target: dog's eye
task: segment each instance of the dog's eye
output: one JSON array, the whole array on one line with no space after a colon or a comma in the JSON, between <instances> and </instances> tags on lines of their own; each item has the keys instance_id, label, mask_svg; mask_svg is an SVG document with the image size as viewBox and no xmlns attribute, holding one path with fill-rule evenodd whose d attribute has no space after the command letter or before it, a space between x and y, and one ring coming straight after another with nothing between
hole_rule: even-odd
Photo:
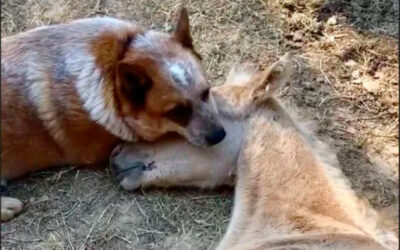
<instances>
[{"instance_id":1,"label":"dog's eye","mask_svg":"<svg viewBox=\"0 0 400 250\"><path fill-rule=\"evenodd\" d=\"M185 126L189 123L193 110L192 111L192 106L189 104L179 104L169 111L165 113L165 116L171 120L183 126Z\"/></svg>"},{"instance_id":2,"label":"dog's eye","mask_svg":"<svg viewBox=\"0 0 400 250\"><path fill-rule=\"evenodd\" d=\"M209 94L209 89L204 90L201 94L201 97L200 97L202 101L206 102L208 100Z\"/></svg>"}]
</instances>

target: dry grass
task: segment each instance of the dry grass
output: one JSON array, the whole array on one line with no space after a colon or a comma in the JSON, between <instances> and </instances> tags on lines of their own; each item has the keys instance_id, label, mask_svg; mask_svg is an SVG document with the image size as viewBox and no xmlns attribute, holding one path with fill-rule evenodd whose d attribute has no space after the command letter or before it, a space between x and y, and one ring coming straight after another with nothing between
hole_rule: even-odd
<instances>
[{"instance_id":1,"label":"dry grass","mask_svg":"<svg viewBox=\"0 0 400 250\"><path fill-rule=\"evenodd\" d=\"M378 209L384 209L382 225L397 230L397 214L394 210L398 205L397 179L398 175L398 57L397 37L398 1L338 0L290 0L280 1L276 0L198 1L184 1L190 12L196 46L205 59L204 66L215 84L220 84L231 65L238 62L251 62L263 67L285 51L291 50L299 55L298 68L295 79L288 87L282 90L282 96L290 106L298 107L308 119L315 121L318 135L329 141L337 152L343 170L360 196L367 199ZM1 224L2 249L212 249L224 232L229 218L232 201L230 190L202 191L181 189L163 190L157 189L134 193L121 191L110 178L108 173L81 169L65 168L61 170L41 172L13 183L10 188L11 194L27 202L26 211L10 223ZM144 0L89 0L85 1L59 0L2 0L2 36L9 35L37 26L58 23L77 18L99 15L109 15L136 21L148 27L166 31L170 30L174 14L182 1Z\"/></svg>"},{"instance_id":2,"label":"dry grass","mask_svg":"<svg viewBox=\"0 0 400 250\"><path fill-rule=\"evenodd\" d=\"M357 31L347 23L348 19L344 16L335 13L329 17L322 18L321 14L328 4L322 0L306 1L295 1L287 0L280 4L275 4L275 8L282 11L285 21L283 25L287 29L286 45L299 53L304 60L302 67L305 72L300 72L292 90L292 94L301 98L295 98L295 103L310 112L313 116L317 115L320 135L334 138L333 144L338 151L343 170L351 180L355 188L362 191L373 204L379 206L391 204L398 197L395 192L392 196L383 195L379 192L373 194L366 190L370 188L383 190L387 193L396 186L394 181L391 185L383 184L376 175L377 165L382 173L378 174L393 176L393 180L398 180L398 56L397 40L386 35L380 35L373 33L374 29L365 31ZM355 13L344 13L349 16ZM372 19L376 18L372 12ZM364 9L367 14L369 9Z\"/></svg>"}]
</instances>

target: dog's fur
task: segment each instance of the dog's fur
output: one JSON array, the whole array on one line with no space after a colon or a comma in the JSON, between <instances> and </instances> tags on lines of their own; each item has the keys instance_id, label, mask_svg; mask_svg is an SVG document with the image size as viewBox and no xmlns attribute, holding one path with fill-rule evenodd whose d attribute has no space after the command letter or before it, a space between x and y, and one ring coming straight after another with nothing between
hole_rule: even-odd
<instances>
[{"instance_id":1,"label":"dog's fur","mask_svg":"<svg viewBox=\"0 0 400 250\"><path fill-rule=\"evenodd\" d=\"M176 132L182 135L193 144L207 146L215 144L222 140L225 135L223 128L217 120L211 106L207 104L209 84L202 69L199 55L194 51L189 29L188 12L183 7L178 19L176 29L172 34L168 34L144 29L135 24L108 17L101 17L77 20L70 23L43 27L2 39L1 54L1 165L2 179L11 179L39 169L66 164L83 165L107 163L110 152L120 140L135 141L139 138L147 140L154 140L168 132ZM20 211L20 206L15 206L15 201L7 207L7 199L2 199L2 221L9 219L10 211L3 213L3 208L9 210L10 205L16 211Z\"/></svg>"},{"instance_id":2,"label":"dog's fur","mask_svg":"<svg viewBox=\"0 0 400 250\"><path fill-rule=\"evenodd\" d=\"M233 71L225 84L212 89L212 94L224 125L227 130L227 137L221 144L205 149L195 148L176 138L158 142L150 146L145 144L130 145L126 144L116 149L112 154L111 165L122 186L129 190L142 186L180 186L185 185L205 187L232 183L232 174L237 170L237 179L233 214L227 232L217 248L222 250L241 249L393 249L397 244L395 236L389 233L376 230L373 212L363 203L359 201L347 184L344 177L336 166L336 158L328 153L328 148L301 128L273 96L274 92L290 78L291 66L288 54L262 73L255 73L247 70Z\"/></svg>"}]
</instances>

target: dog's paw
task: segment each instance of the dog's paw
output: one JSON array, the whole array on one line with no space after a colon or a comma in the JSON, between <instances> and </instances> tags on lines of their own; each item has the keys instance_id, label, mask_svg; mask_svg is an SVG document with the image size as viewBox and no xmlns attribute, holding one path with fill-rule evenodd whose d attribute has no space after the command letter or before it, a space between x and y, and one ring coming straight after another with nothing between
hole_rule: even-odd
<instances>
[{"instance_id":1,"label":"dog's paw","mask_svg":"<svg viewBox=\"0 0 400 250\"><path fill-rule=\"evenodd\" d=\"M9 197L1 197L1 222L5 222L11 220L21 212L23 208L23 203L19 200L15 198Z\"/></svg>"}]
</instances>

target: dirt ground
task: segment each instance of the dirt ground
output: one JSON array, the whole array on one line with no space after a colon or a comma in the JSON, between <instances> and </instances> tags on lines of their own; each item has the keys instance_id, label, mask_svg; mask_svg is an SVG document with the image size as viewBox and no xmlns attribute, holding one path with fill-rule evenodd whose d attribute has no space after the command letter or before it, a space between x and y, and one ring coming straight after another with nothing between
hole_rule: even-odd
<instances>
[{"instance_id":1,"label":"dirt ground","mask_svg":"<svg viewBox=\"0 0 400 250\"><path fill-rule=\"evenodd\" d=\"M5 37L37 26L59 23L78 18L102 15L108 15L136 21L148 27L165 31L170 31L174 14L182 2L189 8L195 46L204 58L204 66L213 82L221 85L224 76L232 65L239 62L253 62L263 68L287 50L299 55L298 65L294 80L281 91L281 96L287 105L301 111L301 115L315 122L317 135L332 146L337 152L341 167L359 196L368 200L382 215L381 225L398 232L397 214L398 200L398 41L399 3L395 0L375 1L365 0L220 0L216 1L208 0L179 1L169 0L88 0L84 1L60 0L1 0L1 35ZM193 189L153 189L131 193L121 190L110 177L108 172L69 167L60 169L40 172L11 183L9 192L27 203L23 214L11 222L1 225L1 249L212 249L222 236L228 223L232 205L232 190L225 188L212 191L201 191Z\"/></svg>"}]
</instances>

